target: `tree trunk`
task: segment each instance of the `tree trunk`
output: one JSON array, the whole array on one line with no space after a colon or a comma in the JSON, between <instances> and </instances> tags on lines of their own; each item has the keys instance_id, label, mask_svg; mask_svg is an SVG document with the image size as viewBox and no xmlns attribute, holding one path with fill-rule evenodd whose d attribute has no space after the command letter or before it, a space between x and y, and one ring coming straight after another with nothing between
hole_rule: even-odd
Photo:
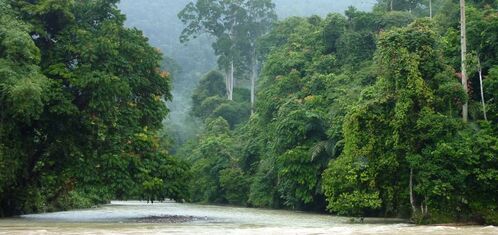
<instances>
[{"instance_id":1,"label":"tree trunk","mask_svg":"<svg viewBox=\"0 0 498 235\"><path fill-rule=\"evenodd\" d=\"M230 69L229 85L228 88L230 90L226 91L228 92L228 100L232 101L233 99L233 94L234 80L234 62L232 61L231 60Z\"/></svg>"},{"instance_id":2,"label":"tree trunk","mask_svg":"<svg viewBox=\"0 0 498 235\"><path fill-rule=\"evenodd\" d=\"M230 68L228 69L227 70L225 74L225 79L226 93L227 99L230 99L230 89L231 73Z\"/></svg>"},{"instance_id":3,"label":"tree trunk","mask_svg":"<svg viewBox=\"0 0 498 235\"><path fill-rule=\"evenodd\" d=\"M416 209L414 196L413 191L413 168L410 168L409 185L410 202L412 209L412 214L414 214L416 213Z\"/></svg>"},{"instance_id":4,"label":"tree trunk","mask_svg":"<svg viewBox=\"0 0 498 235\"><path fill-rule=\"evenodd\" d=\"M467 52L466 33L466 23L465 4L465 0L460 0L461 25L461 59L462 81L462 85L466 93L468 94L468 80L466 72L466 56ZM462 108L462 111L463 121L466 122L468 121L468 101L466 101Z\"/></svg>"},{"instance_id":5,"label":"tree trunk","mask_svg":"<svg viewBox=\"0 0 498 235\"><path fill-rule=\"evenodd\" d=\"M429 13L431 20L432 18L432 12L433 14L432 9L432 0L429 0Z\"/></svg>"},{"instance_id":6,"label":"tree trunk","mask_svg":"<svg viewBox=\"0 0 498 235\"><path fill-rule=\"evenodd\" d=\"M428 204L428 200L426 196L424 199L424 213L423 213L425 217L428 216L428 212L429 214L428 210L428 206L427 202Z\"/></svg>"},{"instance_id":7,"label":"tree trunk","mask_svg":"<svg viewBox=\"0 0 498 235\"><path fill-rule=\"evenodd\" d=\"M391 0L390 3L390 11L393 11L393 1L395 0Z\"/></svg>"},{"instance_id":8,"label":"tree trunk","mask_svg":"<svg viewBox=\"0 0 498 235\"><path fill-rule=\"evenodd\" d=\"M254 114L255 102L255 91L256 81L258 74L258 63L256 57L255 52L253 52L252 59L251 81L251 114Z\"/></svg>"},{"instance_id":9,"label":"tree trunk","mask_svg":"<svg viewBox=\"0 0 498 235\"><path fill-rule=\"evenodd\" d=\"M486 106L484 94L483 81L482 72L482 68L481 66L479 56L478 59L478 70L480 82L481 102L482 100L483 112L484 118L487 122L488 118L487 120Z\"/></svg>"},{"instance_id":10,"label":"tree trunk","mask_svg":"<svg viewBox=\"0 0 498 235\"><path fill-rule=\"evenodd\" d=\"M227 92L228 100L232 101L233 100L233 96L234 78L234 55L233 51L234 49L234 45L232 44L231 48L230 49L230 56L229 75L227 81ZM229 36L230 40L232 43L235 41L234 36L234 28L237 23L236 18L232 23L231 28L230 26Z\"/></svg>"}]
</instances>

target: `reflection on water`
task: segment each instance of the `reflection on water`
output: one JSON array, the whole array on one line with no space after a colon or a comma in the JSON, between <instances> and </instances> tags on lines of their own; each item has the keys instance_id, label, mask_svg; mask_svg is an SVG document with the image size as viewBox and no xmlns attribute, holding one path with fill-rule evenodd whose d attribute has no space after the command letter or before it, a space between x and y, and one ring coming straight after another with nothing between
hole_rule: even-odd
<instances>
[{"instance_id":1,"label":"reflection on water","mask_svg":"<svg viewBox=\"0 0 498 235\"><path fill-rule=\"evenodd\" d=\"M0 219L0 234L156 234L409 234L498 234L498 227L488 226L457 227L435 226L414 226L398 220L374 219L366 219L364 224L350 224L349 218L289 211L216 206L172 203L159 203L149 204L141 202L116 202L109 205L91 209L23 216L17 219ZM181 223L137 223L137 218L156 217L167 217L168 215L180 217L191 217L196 219Z\"/></svg>"}]
</instances>

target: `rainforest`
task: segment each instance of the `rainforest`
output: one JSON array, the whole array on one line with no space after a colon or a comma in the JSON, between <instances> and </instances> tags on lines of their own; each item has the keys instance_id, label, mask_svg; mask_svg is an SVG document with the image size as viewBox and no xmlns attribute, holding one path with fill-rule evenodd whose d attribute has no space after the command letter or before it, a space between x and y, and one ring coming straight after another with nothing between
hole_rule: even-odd
<instances>
[{"instance_id":1,"label":"rainforest","mask_svg":"<svg viewBox=\"0 0 498 235\"><path fill-rule=\"evenodd\" d=\"M498 225L498 0L382 0L374 1L202 0L149 1L115 0L0 0L0 217L86 208L116 200L141 200L152 203L168 200L186 203L294 210L362 219L366 217L398 218L417 224L469 223L483 225Z\"/></svg>"}]
</instances>

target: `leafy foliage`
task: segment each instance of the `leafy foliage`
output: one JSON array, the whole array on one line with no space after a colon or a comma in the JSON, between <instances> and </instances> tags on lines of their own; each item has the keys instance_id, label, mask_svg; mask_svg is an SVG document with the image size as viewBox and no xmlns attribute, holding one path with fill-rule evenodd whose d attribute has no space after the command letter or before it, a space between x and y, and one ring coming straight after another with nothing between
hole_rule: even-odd
<instances>
[{"instance_id":1,"label":"leafy foliage","mask_svg":"<svg viewBox=\"0 0 498 235\"><path fill-rule=\"evenodd\" d=\"M104 202L113 198L146 198L152 200L163 200L167 197L182 200L185 196L183 183L188 168L183 162L175 159L160 145L157 133L168 111L163 101L170 99L170 75L159 70L162 55L148 44L147 40L137 29L125 29L123 25L124 17L116 8L116 1L1 1L2 11L0 33L0 123L1 163L0 192L0 216L57 209Z\"/></svg>"},{"instance_id":2,"label":"leafy foliage","mask_svg":"<svg viewBox=\"0 0 498 235\"><path fill-rule=\"evenodd\" d=\"M190 39L205 31L215 37L213 48L218 56L219 67L225 74L213 71L205 75L192 93L192 115L204 124L196 126L200 134L178 149L175 158L168 153L172 141L161 123L168 112L164 102L171 99L170 74L160 69L162 55L151 46L139 30L123 28L124 17L116 8L116 0L68 1L0 1L0 87L0 215L4 215L87 206L114 198L120 199L139 198L154 202L168 198L201 202L322 211L349 216L386 216L411 218L415 223L438 223L472 221L488 224L498 224L498 86L496 1L470 1L468 7L470 92L466 94L459 81L459 46L458 5L453 1L433 1L433 19L427 19L429 1L379 1L372 12L363 12L351 7L342 15L292 17L274 24L273 2L266 0L234 1L196 1L187 5L179 15L186 25L182 39ZM256 107L251 104L256 86L250 90L234 86L232 73L255 80L261 62L262 68L258 83ZM467 100L472 105L470 123L460 121L460 108ZM174 62L166 59L164 67L179 71ZM484 120L483 111L487 111L488 120Z\"/></svg>"},{"instance_id":3,"label":"leafy foliage","mask_svg":"<svg viewBox=\"0 0 498 235\"><path fill-rule=\"evenodd\" d=\"M223 168L220 178L222 183L213 183L218 190L209 201L224 202L254 206L326 211L340 215L357 216L392 216L411 217L415 223L436 223L471 220L496 225L496 162L497 150L496 81L498 77L492 40L495 30L493 3L471 2L469 8L469 36L474 57L480 57L484 76L484 94L489 120L482 120L481 110L475 109L472 122L467 124L460 120L460 108L465 101L479 103L477 73L471 76L473 88L469 94L465 93L458 79L459 57L458 6L450 1L433 1L434 19L420 18L429 14L428 1L379 1L373 12L362 12L350 7L343 15L331 14L323 19L317 16L306 18L292 17L276 23L271 33L260 38L258 44L258 52L264 60L255 112L248 121L227 132L232 141L217 140L225 144L208 155L207 159L216 159L224 153L231 153L217 164L204 165L216 169ZM230 185L250 185L237 192ZM209 139L202 135L196 142L203 143ZM199 148L189 146L195 151Z\"/></svg>"}]
</instances>

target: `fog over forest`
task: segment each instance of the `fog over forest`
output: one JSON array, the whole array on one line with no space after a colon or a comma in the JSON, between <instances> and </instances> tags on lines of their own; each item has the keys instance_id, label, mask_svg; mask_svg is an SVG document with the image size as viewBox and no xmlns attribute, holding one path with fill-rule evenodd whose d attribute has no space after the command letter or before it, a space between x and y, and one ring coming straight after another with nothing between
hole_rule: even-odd
<instances>
[{"instance_id":1,"label":"fog over forest","mask_svg":"<svg viewBox=\"0 0 498 235\"><path fill-rule=\"evenodd\" d=\"M171 110L168 120L165 124L170 131L172 137L177 144L181 144L198 131L190 128L199 126L195 122L188 114L191 107L191 94L199 79L206 73L216 67L216 58L211 46L211 41L206 35L185 44L180 43L179 38L184 26L178 18L177 15L191 0L122 0L118 6L127 17L126 23L127 27L135 27L143 31L153 46L160 48L166 58L164 67L173 73L173 101L168 105ZM292 16L309 16L314 15L325 16L330 13L343 13L349 6L353 6L360 10L369 11L377 1L374 0L275 0L277 14L280 19ZM248 81L238 81L243 83Z\"/></svg>"},{"instance_id":2,"label":"fog over forest","mask_svg":"<svg viewBox=\"0 0 498 235\"><path fill-rule=\"evenodd\" d=\"M273 0L276 6L276 10L279 18L285 18L291 16L305 16L316 15L325 16L330 13L333 12L343 13L349 6L353 6L360 10L370 10L377 1L375 0Z\"/></svg>"}]
</instances>

